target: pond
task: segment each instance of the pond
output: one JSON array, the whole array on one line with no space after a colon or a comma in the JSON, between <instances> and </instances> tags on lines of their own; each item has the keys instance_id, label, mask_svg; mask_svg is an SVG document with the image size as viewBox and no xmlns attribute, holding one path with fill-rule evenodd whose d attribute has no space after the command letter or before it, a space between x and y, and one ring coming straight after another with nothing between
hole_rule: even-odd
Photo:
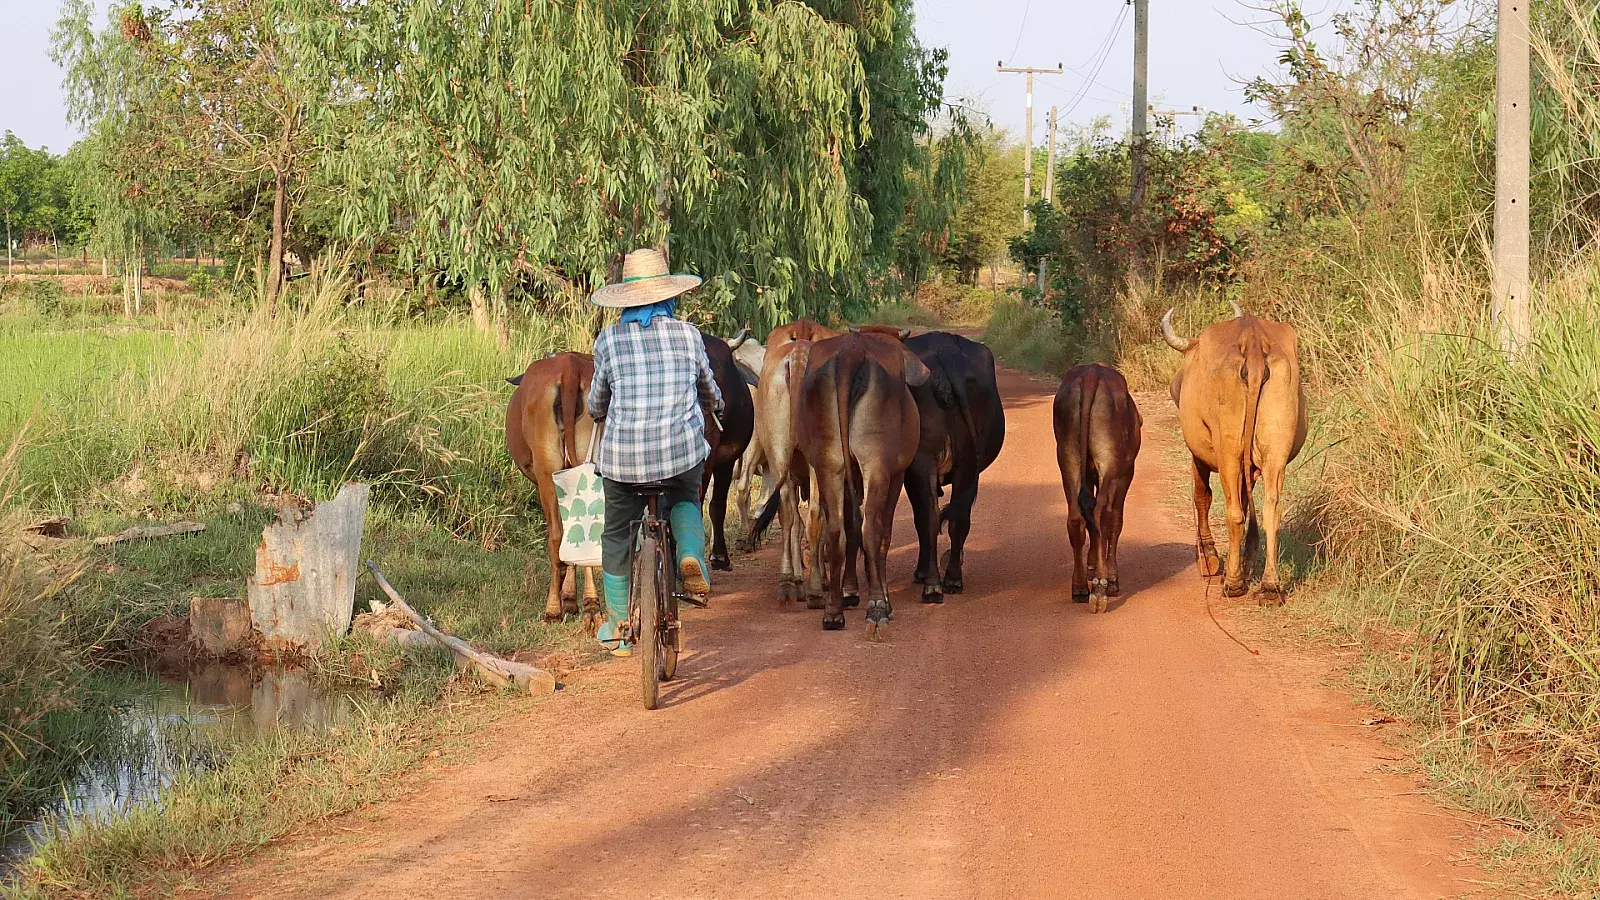
<instances>
[{"instance_id":1,"label":"pond","mask_svg":"<svg viewBox=\"0 0 1600 900\"><path fill-rule=\"evenodd\" d=\"M177 675L156 675L132 670L118 674L126 683L127 700L115 709L114 756L85 766L61 788L62 800L0 836L0 878L30 855L34 847L74 820L114 816L139 804L157 800L162 790L184 772L213 765L218 738L226 735L236 746L239 738L280 729L324 729L347 720L356 704L355 695L328 689L315 683L305 671L291 668L257 668L209 663Z\"/></svg>"}]
</instances>

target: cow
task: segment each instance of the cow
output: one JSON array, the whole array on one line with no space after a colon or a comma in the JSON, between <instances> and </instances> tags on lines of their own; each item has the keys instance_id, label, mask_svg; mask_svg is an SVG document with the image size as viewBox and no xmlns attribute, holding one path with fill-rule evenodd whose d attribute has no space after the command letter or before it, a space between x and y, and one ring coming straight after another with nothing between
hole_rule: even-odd
<instances>
[{"instance_id":1,"label":"cow","mask_svg":"<svg viewBox=\"0 0 1600 900\"><path fill-rule=\"evenodd\" d=\"M1066 371L1054 399L1053 417L1058 463L1068 507L1068 532L1074 555L1072 600L1089 603L1090 613L1102 613L1119 590L1117 558L1126 496L1133 479L1142 437L1142 419L1122 374L1109 366L1089 363ZM1090 545L1085 566L1085 537Z\"/></svg>"},{"instance_id":2,"label":"cow","mask_svg":"<svg viewBox=\"0 0 1600 900\"><path fill-rule=\"evenodd\" d=\"M750 493L755 477L764 471L765 460L760 441L760 430L758 426L754 431L747 447L735 468L731 491L735 507L745 532L745 542L741 547L746 553L754 550L754 543L750 538L753 532L753 524L750 513ZM749 388L755 407L754 412L758 425L760 420L760 410L757 390L766 355L763 344L751 336L750 330L747 326L734 338L726 339L740 373Z\"/></svg>"},{"instance_id":3,"label":"cow","mask_svg":"<svg viewBox=\"0 0 1600 900\"><path fill-rule=\"evenodd\" d=\"M906 473L905 490L915 516L920 551L914 580L923 585L923 603L941 603L945 593L958 594L964 589L963 568L964 543L971 527L971 511L978 492L980 474L998 457L1004 440L1005 423L991 351L981 343L946 332L929 332L904 341L931 373L927 383L911 388L919 410L920 432L918 451ZM947 524L950 543L941 577L937 551L939 531ZM944 486L951 486L950 500L941 513L938 504Z\"/></svg>"},{"instance_id":4,"label":"cow","mask_svg":"<svg viewBox=\"0 0 1600 900\"><path fill-rule=\"evenodd\" d=\"M713 531L713 546L708 561L713 569L731 570L726 541L725 524L728 495L733 481L733 470L749 446L754 426L754 405L744 379L740 373L729 344L720 338L701 334L714 378L723 397L724 408L720 416L721 426L713 416L706 416L706 438L711 450L705 465L701 493L703 498L710 492L709 509Z\"/></svg>"},{"instance_id":5,"label":"cow","mask_svg":"<svg viewBox=\"0 0 1600 900\"><path fill-rule=\"evenodd\" d=\"M844 628L842 585L851 520L859 513L868 589L867 639L882 639L892 612L885 578L894 511L906 472L917 452L921 417L910 388L925 384L931 376L925 364L902 342L909 332L899 332L900 340L854 327L850 332L812 344L795 414L798 444L814 475L813 503L821 505L826 536L818 541L828 568L823 624L825 631Z\"/></svg>"},{"instance_id":6,"label":"cow","mask_svg":"<svg viewBox=\"0 0 1600 900\"><path fill-rule=\"evenodd\" d=\"M1184 357L1169 389L1178 410L1182 432L1192 458L1197 529L1197 556L1203 577L1217 576L1221 565L1207 519L1213 496L1209 476L1219 473L1227 509L1229 548L1223 591L1228 598L1247 594L1247 563L1260 536L1251 493L1258 477L1265 480L1262 516L1266 533L1266 560L1258 598L1260 605L1282 605L1283 595L1277 562L1281 495L1286 466L1298 455L1307 434L1307 413L1297 356L1297 334L1293 326L1245 314L1235 306L1235 318L1210 325L1197 339L1181 337L1173 329L1170 309L1160 322L1163 339Z\"/></svg>"},{"instance_id":7,"label":"cow","mask_svg":"<svg viewBox=\"0 0 1600 900\"><path fill-rule=\"evenodd\" d=\"M594 374L593 357L587 354L567 352L554 354L531 363L521 375L506 379L516 387L508 405L506 420L506 446L517 469L533 483L546 521L551 577L545 608L546 619L558 619L567 613L579 613L574 571L558 559L562 530L553 473L581 464L586 458L595 426L587 411L585 400ZM592 635L599 623L600 607L591 569L584 569L582 624L585 633Z\"/></svg>"}]
</instances>

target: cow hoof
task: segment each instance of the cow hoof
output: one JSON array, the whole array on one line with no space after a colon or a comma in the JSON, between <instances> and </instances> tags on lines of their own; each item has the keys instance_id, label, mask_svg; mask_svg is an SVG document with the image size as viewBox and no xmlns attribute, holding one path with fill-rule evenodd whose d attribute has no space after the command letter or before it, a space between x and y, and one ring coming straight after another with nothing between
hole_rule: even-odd
<instances>
[{"instance_id":1,"label":"cow hoof","mask_svg":"<svg viewBox=\"0 0 1600 900\"><path fill-rule=\"evenodd\" d=\"M869 619L866 624L866 637L869 642L877 643L886 641L889 636L889 623L886 621L874 621Z\"/></svg>"},{"instance_id":2,"label":"cow hoof","mask_svg":"<svg viewBox=\"0 0 1600 900\"><path fill-rule=\"evenodd\" d=\"M847 595L842 598L842 606L845 608L857 608L860 604L860 599L859 595Z\"/></svg>"},{"instance_id":3,"label":"cow hoof","mask_svg":"<svg viewBox=\"0 0 1600 900\"><path fill-rule=\"evenodd\" d=\"M804 598L808 610L821 610L825 608L825 598L820 595L811 595Z\"/></svg>"},{"instance_id":4,"label":"cow hoof","mask_svg":"<svg viewBox=\"0 0 1600 900\"><path fill-rule=\"evenodd\" d=\"M547 606L544 612L544 619L548 622L557 622L563 620L565 613L561 606L554 607L554 608Z\"/></svg>"},{"instance_id":5,"label":"cow hoof","mask_svg":"<svg viewBox=\"0 0 1600 900\"><path fill-rule=\"evenodd\" d=\"M710 558L709 562L713 570L732 571L731 560L726 556L717 556L715 555Z\"/></svg>"},{"instance_id":6,"label":"cow hoof","mask_svg":"<svg viewBox=\"0 0 1600 900\"><path fill-rule=\"evenodd\" d=\"M1105 593L1109 596L1114 597L1120 595L1120 587L1117 578L1108 579L1105 589Z\"/></svg>"},{"instance_id":7,"label":"cow hoof","mask_svg":"<svg viewBox=\"0 0 1600 900\"><path fill-rule=\"evenodd\" d=\"M1258 604L1263 607L1275 607L1284 605L1284 596L1281 586L1264 584L1259 587L1258 598Z\"/></svg>"},{"instance_id":8,"label":"cow hoof","mask_svg":"<svg viewBox=\"0 0 1600 900\"><path fill-rule=\"evenodd\" d=\"M594 637L597 633L601 618L598 613L590 611L583 614L581 621L581 625L582 633L587 637Z\"/></svg>"},{"instance_id":9,"label":"cow hoof","mask_svg":"<svg viewBox=\"0 0 1600 900\"><path fill-rule=\"evenodd\" d=\"M1088 599L1089 612L1093 614L1103 613L1107 611L1109 601L1107 595L1100 593L1094 593Z\"/></svg>"},{"instance_id":10,"label":"cow hoof","mask_svg":"<svg viewBox=\"0 0 1600 900\"><path fill-rule=\"evenodd\" d=\"M947 577L942 581L942 586L945 593L958 595L963 593L964 587L964 581L960 578L951 578Z\"/></svg>"},{"instance_id":11,"label":"cow hoof","mask_svg":"<svg viewBox=\"0 0 1600 900\"><path fill-rule=\"evenodd\" d=\"M1083 603L1088 602L1090 594L1087 589L1082 589L1074 588L1071 593L1071 598L1074 603Z\"/></svg>"},{"instance_id":12,"label":"cow hoof","mask_svg":"<svg viewBox=\"0 0 1600 900\"><path fill-rule=\"evenodd\" d=\"M936 588L926 587L920 601L925 604L943 604L945 595Z\"/></svg>"},{"instance_id":13,"label":"cow hoof","mask_svg":"<svg viewBox=\"0 0 1600 900\"><path fill-rule=\"evenodd\" d=\"M576 597L563 597L561 603L561 612L563 616L568 615L577 615L581 611Z\"/></svg>"},{"instance_id":14,"label":"cow hoof","mask_svg":"<svg viewBox=\"0 0 1600 900\"><path fill-rule=\"evenodd\" d=\"M1199 569L1203 577L1214 577L1222 573L1221 559L1214 551L1208 552L1202 550L1197 557Z\"/></svg>"},{"instance_id":15,"label":"cow hoof","mask_svg":"<svg viewBox=\"0 0 1600 900\"><path fill-rule=\"evenodd\" d=\"M845 626L845 618L842 613L836 614L825 614L822 619L822 626L824 631L833 631L842 630Z\"/></svg>"},{"instance_id":16,"label":"cow hoof","mask_svg":"<svg viewBox=\"0 0 1600 900\"><path fill-rule=\"evenodd\" d=\"M1225 581L1223 588L1223 595L1228 598L1235 598L1243 596L1248 593L1248 585L1242 578L1238 583Z\"/></svg>"},{"instance_id":17,"label":"cow hoof","mask_svg":"<svg viewBox=\"0 0 1600 900\"><path fill-rule=\"evenodd\" d=\"M799 595L798 586L791 582L785 581L779 583L778 594L780 601L793 601L799 599Z\"/></svg>"}]
</instances>

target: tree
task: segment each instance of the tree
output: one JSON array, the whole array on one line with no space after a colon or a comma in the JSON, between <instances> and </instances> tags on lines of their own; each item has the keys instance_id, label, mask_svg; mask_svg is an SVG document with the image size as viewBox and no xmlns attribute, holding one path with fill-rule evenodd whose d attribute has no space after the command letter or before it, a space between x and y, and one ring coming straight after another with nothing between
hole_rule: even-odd
<instances>
[{"instance_id":1,"label":"tree","mask_svg":"<svg viewBox=\"0 0 1600 900\"><path fill-rule=\"evenodd\" d=\"M865 300L864 279L882 229L892 237L903 211L903 164L937 96L940 71L910 33L908 0L871 0L830 9L795 2L561 3L545 0L374 0L345 5L305 33L333 68L328 76L352 101L343 112L373 127L355 127L329 159L336 181L361 189L342 192L341 230L353 244L394 249L404 267L437 271L497 309L518 291L535 298L584 292L605 281L622 252L632 246L667 243L675 266L700 273L729 295L729 316L763 322ZM876 75L888 92L880 103L873 93Z\"/></svg>"},{"instance_id":2,"label":"tree","mask_svg":"<svg viewBox=\"0 0 1600 900\"><path fill-rule=\"evenodd\" d=\"M50 158L47 151L30 149L8 129L0 142L0 211L4 217L6 240L7 276L12 275L13 259L13 244L18 233L32 224L50 202L47 181Z\"/></svg>"},{"instance_id":3,"label":"tree","mask_svg":"<svg viewBox=\"0 0 1600 900\"><path fill-rule=\"evenodd\" d=\"M950 238L945 257L945 263L955 270L958 280L966 284L975 284L981 269L1004 257L1010 239L1019 232L1018 203L1022 182L1022 149L1008 141L1005 132L990 127L976 135L966 163L963 189L950 223Z\"/></svg>"}]
</instances>

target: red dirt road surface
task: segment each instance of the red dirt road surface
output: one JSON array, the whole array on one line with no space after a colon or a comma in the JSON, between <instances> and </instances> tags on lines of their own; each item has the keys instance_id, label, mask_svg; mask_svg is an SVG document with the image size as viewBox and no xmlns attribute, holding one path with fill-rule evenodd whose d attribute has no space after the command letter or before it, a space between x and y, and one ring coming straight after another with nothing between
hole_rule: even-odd
<instances>
[{"instance_id":1,"label":"red dirt road surface","mask_svg":"<svg viewBox=\"0 0 1600 900\"><path fill-rule=\"evenodd\" d=\"M1483 830L1418 795L1416 777L1392 773L1400 754L1371 736L1363 712L1330 686L1329 664L1300 651L1266 648L1254 657L1210 622L1191 547L1193 524L1172 499L1190 480L1175 462L1175 418L1165 397L1140 396L1147 431L1122 542L1122 595L1103 616L1069 601L1070 552L1050 418L1054 384L1001 372L1009 428L1003 455L983 478L968 549L965 592L936 607L917 603L915 534L902 501L890 566L896 617L887 644L867 644L859 608L843 632L822 632L819 612L776 600L775 558L768 548L721 577L712 610L687 613L687 652L656 713L639 708L637 661L612 661L570 675L568 690L499 729L473 762L445 770L406 798L312 829L316 834L271 851L230 880L234 897L442 898L868 898L1432 898L1483 894L1485 875L1463 858ZM1241 620L1215 588L1210 599L1225 624Z\"/></svg>"}]
</instances>

